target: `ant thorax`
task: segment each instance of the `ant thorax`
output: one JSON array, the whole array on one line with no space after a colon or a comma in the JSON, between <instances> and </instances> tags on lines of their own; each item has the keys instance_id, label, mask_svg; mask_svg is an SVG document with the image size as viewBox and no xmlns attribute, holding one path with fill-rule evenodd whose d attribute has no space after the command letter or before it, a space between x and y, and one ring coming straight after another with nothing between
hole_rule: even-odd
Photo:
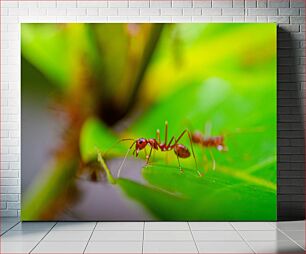
<instances>
[{"instance_id":1,"label":"ant thorax","mask_svg":"<svg viewBox=\"0 0 306 254\"><path fill-rule=\"evenodd\" d=\"M181 134L177 138L173 135L168 143L168 123L166 120L165 125L165 139L163 143L161 142L160 135L160 131L156 130L157 138L142 138L136 139L130 147L126 154L124 159L119 168L118 173L118 177L119 177L122 166L129 153L135 144L135 148L132 154L137 157L140 151L140 150L144 150L146 155L146 165L148 165L153 150L164 152L168 152L173 150L177 158L178 163L180 171L183 172L180 162L179 158L188 158L191 154L187 147L182 144L177 143L184 135L188 135L191 147L192 153L195 163L197 172L199 176L203 176L198 170L197 164L192 145L192 138L191 134L188 129L183 130ZM147 154L145 149L148 144L150 148L149 154ZM134 140L132 139L126 139L129 140Z\"/></svg>"},{"instance_id":2,"label":"ant thorax","mask_svg":"<svg viewBox=\"0 0 306 254\"><path fill-rule=\"evenodd\" d=\"M142 150L148 145L150 145L152 148L157 150L158 148L158 143L155 139L151 139L139 138L140 139L136 140L136 150L138 151Z\"/></svg>"},{"instance_id":3,"label":"ant thorax","mask_svg":"<svg viewBox=\"0 0 306 254\"><path fill-rule=\"evenodd\" d=\"M148 143L152 148L157 150L158 148L158 142L154 139L148 139L147 141Z\"/></svg>"},{"instance_id":4,"label":"ant thorax","mask_svg":"<svg viewBox=\"0 0 306 254\"><path fill-rule=\"evenodd\" d=\"M161 151L168 151L169 149L167 148L169 148L165 143L161 143L157 146L159 147Z\"/></svg>"}]
</instances>

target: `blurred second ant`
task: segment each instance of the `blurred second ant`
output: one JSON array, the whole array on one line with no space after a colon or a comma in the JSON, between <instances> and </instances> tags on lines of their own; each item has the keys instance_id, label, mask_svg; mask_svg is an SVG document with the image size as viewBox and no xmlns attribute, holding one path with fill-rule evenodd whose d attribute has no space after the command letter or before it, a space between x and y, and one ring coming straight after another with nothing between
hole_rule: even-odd
<instances>
[{"instance_id":1,"label":"blurred second ant","mask_svg":"<svg viewBox=\"0 0 306 254\"><path fill-rule=\"evenodd\" d=\"M192 142L202 147L203 148L207 148L208 151L210 155L212 162L212 169L215 170L216 168L216 162L215 160L211 148L215 148L220 152L227 152L228 148L225 143L225 139L225 135L222 135L214 136L211 135L211 124L207 123L205 126L205 131L204 135L203 133L199 131L195 131L191 133ZM251 129L245 130L248 132L262 132L264 128L258 127ZM246 131L239 128L238 128L231 134L237 133L245 132ZM230 134L227 134L226 136L229 136Z\"/></svg>"},{"instance_id":2,"label":"blurred second ant","mask_svg":"<svg viewBox=\"0 0 306 254\"><path fill-rule=\"evenodd\" d=\"M216 162L212 153L211 148L215 148L220 152L225 152L229 150L225 144L224 138L225 139L224 135L212 136L210 135L211 131L211 126L210 124L206 124L205 129L205 134L199 131L192 132L191 134L192 142L204 148L208 148L212 161L213 166L211 167L214 171L216 167Z\"/></svg>"}]
</instances>

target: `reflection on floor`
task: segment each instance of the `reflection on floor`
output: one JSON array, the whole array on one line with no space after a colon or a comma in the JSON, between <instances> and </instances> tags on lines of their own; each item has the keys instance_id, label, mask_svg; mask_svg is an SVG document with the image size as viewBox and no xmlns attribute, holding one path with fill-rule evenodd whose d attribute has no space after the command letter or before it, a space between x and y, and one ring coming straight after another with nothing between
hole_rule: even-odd
<instances>
[{"instance_id":1,"label":"reflection on floor","mask_svg":"<svg viewBox=\"0 0 306 254\"><path fill-rule=\"evenodd\" d=\"M281 222L237 222L233 223L225 222L130 222L41 222L21 223L15 218L1 218L1 253L305 253L305 221Z\"/></svg>"}]
</instances>

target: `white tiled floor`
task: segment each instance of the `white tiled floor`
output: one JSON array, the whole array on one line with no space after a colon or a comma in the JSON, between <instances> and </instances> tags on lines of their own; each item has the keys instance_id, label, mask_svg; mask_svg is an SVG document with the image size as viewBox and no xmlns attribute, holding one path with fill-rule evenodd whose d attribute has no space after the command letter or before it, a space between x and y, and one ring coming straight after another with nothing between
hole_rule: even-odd
<instances>
[{"instance_id":1,"label":"white tiled floor","mask_svg":"<svg viewBox=\"0 0 306 254\"><path fill-rule=\"evenodd\" d=\"M160 242L156 241L152 242L148 241L144 241L143 248L143 253L193 253L198 253L197 248L195 242L191 241L164 241Z\"/></svg>"},{"instance_id":2,"label":"white tiled floor","mask_svg":"<svg viewBox=\"0 0 306 254\"><path fill-rule=\"evenodd\" d=\"M109 242L94 242L90 241L85 251L85 253L96 253L94 254L101 253L142 253L142 245L143 245L142 241L138 241L133 242L127 241L121 241L113 242L115 241Z\"/></svg>"},{"instance_id":3,"label":"white tiled floor","mask_svg":"<svg viewBox=\"0 0 306 254\"><path fill-rule=\"evenodd\" d=\"M49 253L47 254L54 253L83 253L85 248L87 244L87 242L72 242L66 241L56 242L47 242L43 241L39 243L31 253Z\"/></svg>"},{"instance_id":4,"label":"white tiled floor","mask_svg":"<svg viewBox=\"0 0 306 254\"><path fill-rule=\"evenodd\" d=\"M243 240L239 234L235 231L193 231L194 239L197 241L223 241L221 242L228 241L241 241Z\"/></svg>"},{"instance_id":5,"label":"white tiled floor","mask_svg":"<svg viewBox=\"0 0 306 254\"><path fill-rule=\"evenodd\" d=\"M66 241L73 242L87 242L89 239L91 235L92 231L81 231L77 230L73 231L56 231L52 230L44 237L43 241L56 242Z\"/></svg>"},{"instance_id":6,"label":"white tiled floor","mask_svg":"<svg viewBox=\"0 0 306 254\"><path fill-rule=\"evenodd\" d=\"M143 231L130 231L126 230L124 231L94 231L90 240L93 241L138 241L142 241L143 239Z\"/></svg>"},{"instance_id":7,"label":"white tiled floor","mask_svg":"<svg viewBox=\"0 0 306 254\"><path fill-rule=\"evenodd\" d=\"M182 231L168 230L170 231L164 230L158 230L154 231L144 231L144 241L193 241L192 235L190 231Z\"/></svg>"},{"instance_id":8,"label":"white tiled floor","mask_svg":"<svg viewBox=\"0 0 306 254\"><path fill-rule=\"evenodd\" d=\"M1 218L1 253L305 253L305 221L283 222L200 222L78 222L38 222L20 223L16 218Z\"/></svg>"},{"instance_id":9,"label":"white tiled floor","mask_svg":"<svg viewBox=\"0 0 306 254\"><path fill-rule=\"evenodd\" d=\"M248 244L242 241L226 242L217 242L213 241L215 242L198 242L197 244L199 251L199 252L204 253L253 253L252 249L248 246Z\"/></svg>"}]
</instances>

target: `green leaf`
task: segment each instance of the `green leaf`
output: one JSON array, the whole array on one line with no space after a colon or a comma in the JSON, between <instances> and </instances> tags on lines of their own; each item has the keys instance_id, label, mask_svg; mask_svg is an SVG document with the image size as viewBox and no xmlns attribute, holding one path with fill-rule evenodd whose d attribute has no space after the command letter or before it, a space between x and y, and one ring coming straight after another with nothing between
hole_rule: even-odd
<instances>
[{"instance_id":1,"label":"green leaf","mask_svg":"<svg viewBox=\"0 0 306 254\"><path fill-rule=\"evenodd\" d=\"M57 84L61 87L69 82L69 78L71 73L71 65L68 61L69 57L67 56L68 50L67 52L68 46L67 33L65 36L64 30L57 27L51 24L43 26L38 25L34 24L22 24L21 31L21 42L22 52L23 56L52 81Z\"/></svg>"},{"instance_id":2,"label":"green leaf","mask_svg":"<svg viewBox=\"0 0 306 254\"><path fill-rule=\"evenodd\" d=\"M251 220L276 220L276 192L271 188L226 175L221 172L214 174L208 174L200 178L193 169L188 169L182 175L177 168L159 165L154 165L144 169L144 176L149 184L145 185L125 179L118 179L118 184L129 197L144 205L157 219L166 220Z\"/></svg>"},{"instance_id":3,"label":"green leaf","mask_svg":"<svg viewBox=\"0 0 306 254\"><path fill-rule=\"evenodd\" d=\"M180 174L174 151L168 152L168 167L161 157L166 155L159 151L159 155L152 159L153 166L144 169L143 174L149 186L137 186L137 192L135 186L125 185L124 189L129 196L140 202L155 215L157 219L188 220L276 220L276 102L272 99L268 101L264 98L275 98L275 85L270 85L263 89L255 89L251 94L243 87L239 87L218 79L212 79L202 84L193 84L181 89L171 96L155 105L130 128L135 136L154 137L154 129L161 128L165 120L169 120L169 136L175 135L176 138L183 129L189 125L191 130L200 129L204 134L204 124L209 121L212 125L212 135L224 135L228 151L220 152L211 147L212 158L208 150L194 144L194 148L200 171L205 174L201 179L197 175L193 158L181 159L181 163L186 170L184 174ZM186 135L180 142L190 148L189 141ZM216 163L216 170L212 170L212 163L213 157ZM146 192L139 189L146 188Z\"/></svg>"},{"instance_id":4,"label":"green leaf","mask_svg":"<svg viewBox=\"0 0 306 254\"><path fill-rule=\"evenodd\" d=\"M205 64L201 65L202 58L194 56L198 73L188 79L172 80L175 89L167 91L167 96L158 97L153 93L155 97L155 103L141 116L135 121L129 129L130 133L134 138L138 137L155 138L156 129L160 129L164 141L164 121L169 121L169 130L168 137L178 137L186 127L193 132L197 130L201 131L203 135L224 136L228 152L220 152L214 148L207 149L195 144L193 145L200 171L205 174L201 179L197 175L193 157L180 160L186 173L180 174L176 156L173 151L165 152L157 151L151 160L152 166L144 168L143 175L148 184L142 185L137 183L129 184L125 183L122 187L129 196L141 203L159 219L196 220L276 220L276 90L276 58L275 27L271 26L265 28L265 32L270 34L267 40L263 37L256 37L257 44L250 44L255 48L268 44L271 52L262 52L262 62L253 55L248 55L252 61L247 68L239 65L235 60L244 61L248 50L244 45L250 45L243 40L236 43L244 47L241 52L237 44L233 46L237 54L221 60L227 49L220 54L211 50L220 63L218 67L223 71L216 69L210 73L209 77L199 74ZM187 134L179 142L191 149ZM205 127L211 125L211 133L205 133ZM216 164L216 170L212 170L214 160ZM248 27L241 26L246 34ZM203 53L208 49L202 46ZM215 38L222 40L222 35ZM167 155L165 162L161 159ZM156 89L163 89L162 85Z\"/></svg>"},{"instance_id":5,"label":"green leaf","mask_svg":"<svg viewBox=\"0 0 306 254\"><path fill-rule=\"evenodd\" d=\"M177 208L183 208L184 204L186 201L182 198L178 196L166 192L150 186L143 185L133 181L126 179L121 179L116 180L118 184L128 196L140 202L153 214L159 218L163 218L167 220L177 220L178 214Z\"/></svg>"},{"instance_id":6,"label":"green leaf","mask_svg":"<svg viewBox=\"0 0 306 254\"><path fill-rule=\"evenodd\" d=\"M179 90L175 93L151 107L148 112L140 118L131 126L130 131L133 137L155 137L155 133L156 129L161 129L162 139L163 141L163 127L166 119L169 123L169 137L173 136L178 137L183 130L188 127L192 131L198 130L205 134L204 126L208 123L211 124L212 133L209 135L223 135L229 152L220 152L215 149L210 149L216 162L217 167L223 165L238 170L247 170L249 168L268 160L272 161L271 170L266 176L271 182L276 183L276 84L267 84L267 87L256 88L250 93L248 87L238 87L223 80L214 78L207 81L201 84L192 84ZM198 145L194 144L197 159L203 169L212 168L212 159L210 153L205 149ZM180 142L190 147L187 134ZM176 158L172 155L172 161L176 164ZM270 98L268 101L264 98ZM158 155L162 152L156 152Z\"/></svg>"},{"instance_id":7,"label":"green leaf","mask_svg":"<svg viewBox=\"0 0 306 254\"><path fill-rule=\"evenodd\" d=\"M84 60L84 55L86 56L88 61L93 61L97 58L95 48L89 34L88 26L81 24L21 24L21 48L22 56L25 58L51 81L55 85L59 88L65 91L70 87L74 85L75 81L84 77L79 77L80 73L80 66L85 65Z\"/></svg>"}]
</instances>

